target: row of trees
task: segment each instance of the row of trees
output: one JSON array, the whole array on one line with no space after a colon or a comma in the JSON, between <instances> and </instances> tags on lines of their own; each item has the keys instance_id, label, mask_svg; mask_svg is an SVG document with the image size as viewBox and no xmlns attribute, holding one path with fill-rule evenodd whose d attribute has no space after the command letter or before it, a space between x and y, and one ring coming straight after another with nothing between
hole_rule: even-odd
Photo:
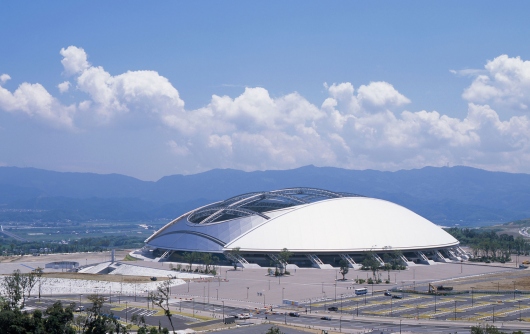
<instances>
[{"instance_id":1,"label":"row of trees","mask_svg":"<svg viewBox=\"0 0 530 334\"><path fill-rule=\"evenodd\" d=\"M40 282L43 272L42 268L38 268L28 273L21 273L18 269L14 271L12 275L4 276L0 283L0 289L6 297L5 301L11 310L20 306L20 308L24 308L26 300L31 296L31 292L35 285ZM39 290L39 299L40 297L40 288Z\"/></svg>"},{"instance_id":2,"label":"row of trees","mask_svg":"<svg viewBox=\"0 0 530 334\"><path fill-rule=\"evenodd\" d=\"M44 312L38 309L32 312L23 311L26 299L30 297L32 288L38 284L43 270L36 270L28 274L24 274L17 270L11 275L7 275L0 280L0 333L12 334L28 333L53 334L57 333L72 334L76 333L91 334L120 333L124 334L129 332L131 325L123 325L111 312L103 310L104 297L95 295L87 296L92 304L83 315L74 316L75 302L63 307L61 302L57 301ZM159 285L156 291L151 292L149 297L152 302L162 308L173 326L169 309L169 289L173 282L169 280ZM168 329L154 327L148 328L143 317L136 316L132 321L138 325L137 334L150 334L169 333Z\"/></svg>"},{"instance_id":3,"label":"row of trees","mask_svg":"<svg viewBox=\"0 0 530 334\"><path fill-rule=\"evenodd\" d=\"M390 282L390 270L405 270L406 268L403 262L402 258L403 254L399 251L391 251L393 252L388 252L383 255L382 259L384 263L383 266L380 262L376 257L376 254L372 252L367 253L362 263L362 270L368 270L372 271L372 278L367 279L369 284L382 283L379 271L382 270L387 272L388 276L386 280L386 284Z\"/></svg>"},{"instance_id":4,"label":"row of trees","mask_svg":"<svg viewBox=\"0 0 530 334\"><path fill-rule=\"evenodd\" d=\"M453 236L463 244L468 245L471 249L475 260L487 262L488 261L506 262L511 260L511 254L524 255L528 255L530 251L530 243L521 236L514 237L513 235L503 234L499 234L494 230L484 231L476 229L462 228L449 228L445 230Z\"/></svg>"},{"instance_id":5,"label":"row of trees","mask_svg":"<svg viewBox=\"0 0 530 334\"><path fill-rule=\"evenodd\" d=\"M217 264L219 264L219 258L209 253L190 252L186 252L181 255L179 259L181 261L187 263L187 268L183 268L179 263L175 268L170 264L171 269L177 271L198 272L208 274L216 275L216 271L214 267ZM196 267L193 271L193 264L199 263L202 266Z\"/></svg>"}]
</instances>

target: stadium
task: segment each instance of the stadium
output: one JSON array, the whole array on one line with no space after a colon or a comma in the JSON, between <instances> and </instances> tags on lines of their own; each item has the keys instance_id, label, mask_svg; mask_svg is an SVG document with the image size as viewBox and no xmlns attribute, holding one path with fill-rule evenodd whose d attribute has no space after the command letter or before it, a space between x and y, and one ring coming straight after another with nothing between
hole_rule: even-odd
<instances>
[{"instance_id":1,"label":"stadium","mask_svg":"<svg viewBox=\"0 0 530 334\"><path fill-rule=\"evenodd\" d=\"M195 209L173 220L147 239L145 248L156 252L158 261L165 261L184 252L194 252L220 254L242 267L266 267L278 262L278 256L285 247L292 253L288 266L327 268L337 267L341 260L347 261L350 267L357 269L361 267L361 262L368 256L373 257L383 266L389 258L398 259L404 266L430 265L436 262L450 262L467 260L468 256L459 246L459 242L440 227L406 208L391 202L355 194L334 192L315 188L291 188L279 190L247 193Z\"/></svg>"}]
</instances>

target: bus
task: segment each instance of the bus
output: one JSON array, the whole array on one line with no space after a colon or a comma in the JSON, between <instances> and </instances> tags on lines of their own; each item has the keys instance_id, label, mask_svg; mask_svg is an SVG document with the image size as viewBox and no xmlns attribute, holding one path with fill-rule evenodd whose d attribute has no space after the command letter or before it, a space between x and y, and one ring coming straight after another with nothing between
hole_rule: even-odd
<instances>
[{"instance_id":1,"label":"bus","mask_svg":"<svg viewBox=\"0 0 530 334\"><path fill-rule=\"evenodd\" d=\"M358 288L360 289L355 289L355 294L358 295L363 295L367 294L368 290L367 288Z\"/></svg>"}]
</instances>

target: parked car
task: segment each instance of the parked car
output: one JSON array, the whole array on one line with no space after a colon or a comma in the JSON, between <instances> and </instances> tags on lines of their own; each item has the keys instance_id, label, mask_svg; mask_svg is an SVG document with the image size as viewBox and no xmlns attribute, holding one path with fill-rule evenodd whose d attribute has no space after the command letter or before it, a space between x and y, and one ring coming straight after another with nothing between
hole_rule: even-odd
<instances>
[{"instance_id":1,"label":"parked car","mask_svg":"<svg viewBox=\"0 0 530 334\"><path fill-rule=\"evenodd\" d=\"M79 306L73 311L77 312L81 312L85 310L85 307L83 306Z\"/></svg>"},{"instance_id":2,"label":"parked car","mask_svg":"<svg viewBox=\"0 0 530 334\"><path fill-rule=\"evenodd\" d=\"M300 314L297 312L291 312L290 311L289 316L294 317L300 317Z\"/></svg>"},{"instance_id":3,"label":"parked car","mask_svg":"<svg viewBox=\"0 0 530 334\"><path fill-rule=\"evenodd\" d=\"M334 307L330 307L329 306L328 311L338 311L338 307L332 306Z\"/></svg>"},{"instance_id":4,"label":"parked car","mask_svg":"<svg viewBox=\"0 0 530 334\"><path fill-rule=\"evenodd\" d=\"M392 295L389 291L385 291L384 294L386 296L392 296Z\"/></svg>"},{"instance_id":5,"label":"parked car","mask_svg":"<svg viewBox=\"0 0 530 334\"><path fill-rule=\"evenodd\" d=\"M325 317L321 317L321 320L325 320L329 321L332 320L331 317L327 316L323 316Z\"/></svg>"},{"instance_id":6,"label":"parked car","mask_svg":"<svg viewBox=\"0 0 530 334\"><path fill-rule=\"evenodd\" d=\"M392 295L392 298L397 299L402 299L404 298L400 295Z\"/></svg>"}]
</instances>

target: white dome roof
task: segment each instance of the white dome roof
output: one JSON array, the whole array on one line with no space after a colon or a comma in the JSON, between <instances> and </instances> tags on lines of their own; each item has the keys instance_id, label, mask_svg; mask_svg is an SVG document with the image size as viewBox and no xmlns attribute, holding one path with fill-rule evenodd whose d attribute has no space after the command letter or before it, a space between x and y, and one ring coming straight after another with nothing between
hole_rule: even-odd
<instances>
[{"instance_id":1,"label":"white dome roof","mask_svg":"<svg viewBox=\"0 0 530 334\"><path fill-rule=\"evenodd\" d=\"M442 229L426 219L399 205L383 200L364 197L342 197L296 206L289 210L282 210L263 223L253 228L225 245L224 249L232 249L238 247L245 252L274 252L286 248L293 252L362 252L366 251L423 249L438 248L458 245L458 241Z\"/></svg>"}]
</instances>

